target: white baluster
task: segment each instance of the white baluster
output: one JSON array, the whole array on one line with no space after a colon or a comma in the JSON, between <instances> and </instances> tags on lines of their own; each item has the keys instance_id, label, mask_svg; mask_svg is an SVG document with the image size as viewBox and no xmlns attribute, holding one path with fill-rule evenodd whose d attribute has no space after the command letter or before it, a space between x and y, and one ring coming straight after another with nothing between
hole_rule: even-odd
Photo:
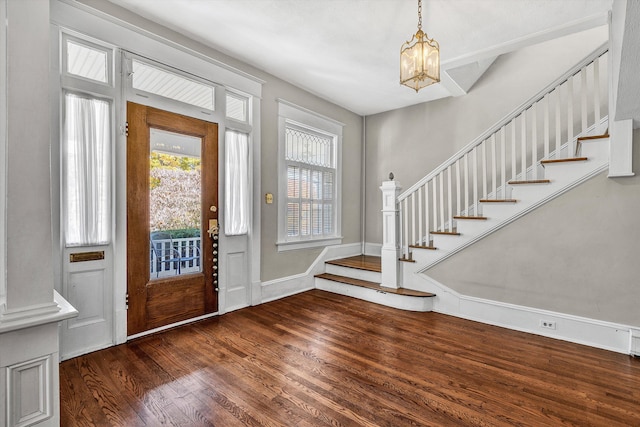
<instances>
[{"instance_id":1,"label":"white baluster","mask_svg":"<svg viewBox=\"0 0 640 427\"><path fill-rule=\"evenodd\" d=\"M560 151L562 143L561 140L561 91L560 93L561 86L554 90L555 96L555 124L556 128L555 145L555 157L556 159L560 157Z\"/></svg>"},{"instance_id":2,"label":"white baluster","mask_svg":"<svg viewBox=\"0 0 640 427\"><path fill-rule=\"evenodd\" d=\"M437 174L433 179L433 190L432 194L433 210L433 222L432 226L431 231L438 231L438 217L437 210L438 206L437 201Z\"/></svg>"},{"instance_id":3,"label":"white baluster","mask_svg":"<svg viewBox=\"0 0 640 427\"><path fill-rule=\"evenodd\" d=\"M507 180L506 173L506 126L501 129L500 143L501 145L501 178L502 192L501 199L507 199L506 190L506 184Z\"/></svg>"},{"instance_id":4,"label":"white baluster","mask_svg":"<svg viewBox=\"0 0 640 427\"><path fill-rule=\"evenodd\" d=\"M409 241L409 226L408 215L409 211L408 206L408 198L403 199L404 224L404 233L403 237L404 251L404 257L409 259L409 247L408 249Z\"/></svg>"},{"instance_id":5,"label":"white baluster","mask_svg":"<svg viewBox=\"0 0 640 427\"><path fill-rule=\"evenodd\" d=\"M445 213L444 208L445 210L444 197L444 170L438 174L439 178L439 194L440 216L438 226L438 230L443 231L445 230Z\"/></svg>"},{"instance_id":6,"label":"white baluster","mask_svg":"<svg viewBox=\"0 0 640 427\"><path fill-rule=\"evenodd\" d=\"M531 131L532 142L532 146L531 151L532 157L531 161L532 167L532 175L531 179L533 180L537 179L537 147L538 143L537 136L537 103L534 103L531 109L532 133Z\"/></svg>"},{"instance_id":7,"label":"white baluster","mask_svg":"<svg viewBox=\"0 0 640 427\"><path fill-rule=\"evenodd\" d=\"M544 156L545 158L549 156L549 145L550 141L549 132L549 98L550 94L546 94L543 99L543 106L544 112L543 110L544 120Z\"/></svg>"},{"instance_id":8,"label":"white baluster","mask_svg":"<svg viewBox=\"0 0 640 427\"><path fill-rule=\"evenodd\" d=\"M422 195L424 186L420 187L416 190L418 194L418 239L417 243L418 245L422 245L423 239L423 208Z\"/></svg>"},{"instance_id":9,"label":"white baluster","mask_svg":"<svg viewBox=\"0 0 640 427\"><path fill-rule=\"evenodd\" d=\"M465 153L464 156L464 203L466 215L470 216L469 210L470 206L469 199L469 163L468 161L469 153Z\"/></svg>"},{"instance_id":10,"label":"white baluster","mask_svg":"<svg viewBox=\"0 0 640 427\"><path fill-rule=\"evenodd\" d=\"M425 183L425 243L426 241L425 246L429 246L430 238L430 230L431 230L430 226L429 203L429 184L430 180Z\"/></svg>"},{"instance_id":11,"label":"white baluster","mask_svg":"<svg viewBox=\"0 0 640 427\"><path fill-rule=\"evenodd\" d=\"M457 207L456 211L458 216L462 215L462 205L461 200L462 196L461 191L461 170L460 172L461 164L461 159L456 160L456 185L457 203Z\"/></svg>"},{"instance_id":12,"label":"white baluster","mask_svg":"<svg viewBox=\"0 0 640 427\"><path fill-rule=\"evenodd\" d=\"M491 137L490 141L491 145L491 154L492 176L492 186L494 198L497 198L497 164L496 151L496 147L495 132Z\"/></svg>"},{"instance_id":13,"label":"white baluster","mask_svg":"<svg viewBox=\"0 0 640 427\"><path fill-rule=\"evenodd\" d=\"M517 163L516 158L517 160L516 153L516 132L517 118L514 118L511 122L511 176L512 174L511 180L516 180Z\"/></svg>"},{"instance_id":14,"label":"white baluster","mask_svg":"<svg viewBox=\"0 0 640 427\"><path fill-rule=\"evenodd\" d=\"M478 179L477 156L478 158L477 151L477 145L473 150L473 156L472 163L473 169L472 173L473 183L473 192L474 214L475 216L479 216L479 210L478 185Z\"/></svg>"},{"instance_id":15,"label":"white baluster","mask_svg":"<svg viewBox=\"0 0 640 427\"><path fill-rule=\"evenodd\" d=\"M416 240L416 194L414 191L411 195L411 240L409 241L409 245L411 245L415 244Z\"/></svg>"},{"instance_id":16,"label":"white baluster","mask_svg":"<svg viewBox=\"0 0 640 427\"><path fill-rule=\"evenodd\" d=\"M593 63L593 76L594 82L593 80L594 106L594 123L599 123L600 119L600 82L599 67L599 63L602 57L597 58Z\"/></svg>"},{"instance_id":17,"label":"white baluster","mask_svg":"<svg viewBox=\"0 0 640 427\"><path fill-rule=\"evenodd\" d=\"M526 180L527 178L526 169L527 171L527 150L526 146L527 142L527 136L526 113L526 109L521 115L521 176L520 180Z\"/></svg>"},{"instance_id":18,"label":"white baluster","mask_svg":"<svg viewBox=\"0 0 640 427\"><path fill-rule=\"evenodd\" d=\"M488 176L487 165L486 148L487 144L487 139L481 143L481 152L482 174L482 197L486 198L488 194L487 191L487 180Z\"/></svg>"},{"instance_id":19,"label":"white baluster","mask_svg":"<svg viewBox=\"0 0 640 427\"><path fill-rule=\"evenodd\" d=\"M568 100L567 109L567 139L569 143L567 157L572 157L575 152L575 142L573 141L574 131L573 129L574 125L573 98L573 75L567 79Z\"/></svg>"},{"instance_id":20,"label":"white baluster","mask_svg":"<svg viewBox=\"0 0 640 427\"><path fill-rule=\"evenodd\" d=\"M450 165L447 169L447 191L448 211L447 215L449 224L449 232L453 231L453 216L452 211L453 213L452 206L452 185L451 172L452 166Z\"/></svg>"},{"instance_id":21,"label":"white baluster","mask_svg":"<svg viewBox=\"0 0 640 427\"><path fill-rule=\"evenodd\" d=\"M581 126L582 124L581 132L583 133L587 130L588 126L587 98L587 71L585 66L581 71L580 75L581 81Z\"/></svg>"}]
</instances>

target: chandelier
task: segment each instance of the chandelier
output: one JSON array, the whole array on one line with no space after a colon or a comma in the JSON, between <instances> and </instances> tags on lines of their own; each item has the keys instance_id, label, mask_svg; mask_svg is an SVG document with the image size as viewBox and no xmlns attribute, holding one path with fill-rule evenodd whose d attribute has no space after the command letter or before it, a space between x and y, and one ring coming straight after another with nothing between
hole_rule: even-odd
<instances>
[{"instance_id":1,"label":"chandelier","mask_svg":"<svg viewBox=\"0 0 640 427\"><path fill-rule=\"evenodd\" d=\"M440 69L439 46L438 42L429 38L422 30L422 0L418 0L418 30L411 40L404 43L401 48L400 55L400 83L413 89L417 92L421 89L425 87L440 81Z\"/></svg>"}]
</instances>

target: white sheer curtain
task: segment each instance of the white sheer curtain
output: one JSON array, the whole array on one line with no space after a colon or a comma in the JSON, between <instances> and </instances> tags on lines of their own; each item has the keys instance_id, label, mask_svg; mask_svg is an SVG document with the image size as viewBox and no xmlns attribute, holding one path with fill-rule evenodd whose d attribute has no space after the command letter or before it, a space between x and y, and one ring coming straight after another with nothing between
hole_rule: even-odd
<instances>
[{"instance_id":1,"label":"white sheer curtain","mask_svg":"<svg viewBox=\"0 0 640 427\"><path fill-rule=\"evenodd\" d=\"M110 145L111 138L110 123L110 103L102 100L83 97L70 93L65 95L65 108L63 154L65 185L65 246L79 246L105 244L109 242L110 216Z\"/></svg>"},{"instance_id":2,"label":"white sheer curtain","mask_svg":"<svg viewBox=\"0 0 640 427\"><path fill-rule=\"evenodd\" d=\"M248 135L240 132L227 130L225 140L226 145L225 154L225 193L226 197L225 210L225 234L230 235L240 235L248 233L250 213L249 215L249 206L248 143Z\"/></svg>"}]
</instances>

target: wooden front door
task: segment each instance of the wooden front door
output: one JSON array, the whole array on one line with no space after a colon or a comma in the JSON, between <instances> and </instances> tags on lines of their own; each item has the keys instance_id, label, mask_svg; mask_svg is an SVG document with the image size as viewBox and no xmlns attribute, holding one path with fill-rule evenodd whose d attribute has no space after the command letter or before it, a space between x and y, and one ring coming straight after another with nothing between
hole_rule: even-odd
<instances>
[{"instance_id":1,"label":"wooden front door","mask_svg":"<svg viewBox=\"0 0 640 427\"><path fill-rule=\"evenodd\" d=\"M213 221L217 222L218 189L218 128L216 124L129 102L127 106L128 135L127 140L127 277L128 307L127 334L131 335L217 311L218 300L217 291L217 260L213 253L217 246L217 236L207 233Z\"/></svg>"}]
</instances>

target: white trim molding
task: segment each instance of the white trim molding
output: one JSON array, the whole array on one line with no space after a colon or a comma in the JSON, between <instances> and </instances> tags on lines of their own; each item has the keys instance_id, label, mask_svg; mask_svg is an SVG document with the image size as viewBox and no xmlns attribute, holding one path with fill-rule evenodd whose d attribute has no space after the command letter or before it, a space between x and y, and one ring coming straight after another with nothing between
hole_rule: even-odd
<instances>
[{"instance_id":1,"label":"white trim molding","mask_svg":"<svg viewBox=\"0 0 640 427\"><path fill-rule=\"evenodd\" d=\"M263 282L261 285L261 303L272 301L309 290L316 288L314 275L324 272L325 267L324 263L330 260L361 254L361 242L348 244L331 246L325 247L315 260L304 273L294 275Z\"/></svg>"},{"instance_id":2,"label":"white trim molding","mask_svg":"<svg viewBox=\"0 0 640 427\"><path fill-rule=\"evenodd\" d=\"M411 288L436 294L433 311L487 324L562 340L625 354L629 354L631 326L541 309L462 295L423 273L421 274L410 274L414 279ZM553 325L552 329L543 327L542 322Z\"/></svg>"}]
</instances>

